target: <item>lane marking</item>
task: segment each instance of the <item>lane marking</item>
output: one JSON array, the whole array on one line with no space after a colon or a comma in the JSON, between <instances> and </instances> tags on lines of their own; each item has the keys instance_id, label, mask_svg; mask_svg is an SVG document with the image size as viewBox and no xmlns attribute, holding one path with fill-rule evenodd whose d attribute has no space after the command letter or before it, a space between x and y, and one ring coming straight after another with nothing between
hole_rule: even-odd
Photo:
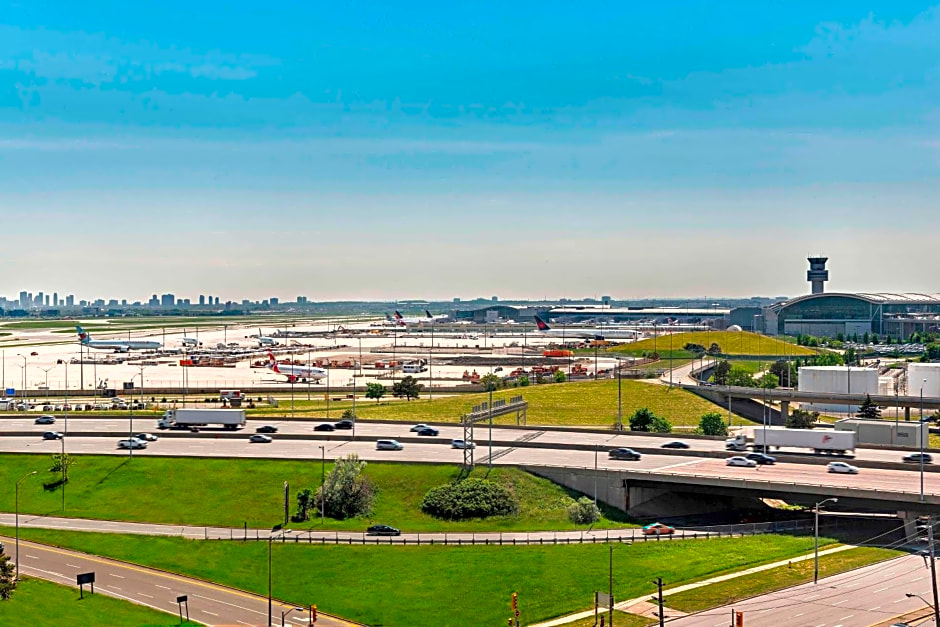
<instances>
[{"instance_id":1,"label":"lane marking","mask_svg":"<svg viewBox=\"0 0 940 627\"><path fill-rule=\"evenodd\" d=\"M875 593L887 590L892 587L890 586L887 586L883 587L873 591L873 593Z\"/></svg>"},{"instance_id":2,"label":"lane marking","mask_svg":"<svg viewBox=\"0 0 940 627\"><path fill-rule=\"evenodd\" d=\"M74 568L81 568L80 566L68 563L65 563L66 566Z\"/></svg>"},{"instance_id":3,"label":"lane marking","mask_svg":"<svg viewBox=\"0 0 940 627\"><path fill-rule=\"evenodd\" d=\"M880 609L881 606L876 606L871 608L867 611L874 611Z\"/></svg>"},{"instance_id":4,"label":"lane marking","mask_svg":"<svg viewBox=\"0 0 940 627\"><path fill-rule=\"evenodd\" d=\"M158 584L153 584L157 587L168 590L172 590L169 587Z\"/></svg>"},{"instance_id":5,"label":"lane marking","mask_svg":"<svg viewBox=\"0 0 940 627\"><path fill-rule=\"evenodd\" d=\"M140 596L152 599L155 598L151 595L149 595L144 593L138 592L137 594Z\"/></svg>"},{"instance_id":6,"label":"lane marking","mask_svg":"<svg viewBox=\"0 0 940 627\"><path fill-rule=\"evenodd\" d=\"M126 578L122 576L115 573L106 573L113 577L123 579Z\"/></svg>"},{"instance_id":7,"label":"lane marking","mask_svg":"<svg viewBox=\"0 0 940 627\"><path fill-rule=\"evenodd\" d=\"M199 610L206 614L212 615L213 616L218 617L218 614L202 609L204 610Z\"/></svg>"},{"instance_id":8,"label":"lane marking","mask_svg":"<svg viewBox=\"0 0 940 627\"><path fill-rule=\"evenodd\" d=\"M847 620L854 617L854 613L853 615L848 615L839 619L841 621Z\"/></svg>"},{"instance_id":9,"label":"lane marking","mask_svg":"<svg viewBox=\"0 0 940 627\"><path fill-rule=\"evenodd\" d=\"M123 590L119 587L115 586L109 584L105 586L116 590Z\"/></svg>"},{"instance_id":10,"label":"lane marking","mask_svg":"<svg viewBox=\"0 0 940 627\"><path fill-rule=\"evenodd\" d=\"M655 471L659 471L685 466L686 466L700 463L710 458L701 458L693 460L664 466L661 466L651 470Z\"/></svg>"},{"instance_id":11,"label":"lane marking","mask_svg":"<svg viewBox=\"0 0 940 627\"><path fill-rule=\"evenodd\" d=\"M219 599L217 599L200 595L194 593L192 596L196 598L200 598L208 601L228 605L238 609L263 615L266 613L261 611L260 611L238 605Z\"/></svg>"},{"instance_id":12,"label":"lane marking","mask_svg":"<svg viewBox=\"0 0 940 627\"><path fill-rule=\"evenodd\" d=\"M833 603L833 605L839 605L848 602L849 599L842 599L844 600Z\"/></svg>"}]
</instances>

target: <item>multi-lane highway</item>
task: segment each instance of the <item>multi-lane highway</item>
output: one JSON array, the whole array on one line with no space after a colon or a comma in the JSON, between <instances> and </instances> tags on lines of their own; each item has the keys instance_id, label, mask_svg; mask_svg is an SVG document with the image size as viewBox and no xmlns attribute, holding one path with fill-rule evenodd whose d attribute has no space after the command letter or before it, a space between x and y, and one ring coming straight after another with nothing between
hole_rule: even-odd
<instances>
[{"instance_id":1,"label":"multi-lane highway","mask_svg":"<svg viewBox=\"0 0 940 627\"><path fill-rule=\"evenodd\" d=\"M907 556L889 562L876 564L823 579L817 584L810 583L760 596L671 621L677 627L728 627L732 610L744 612L744 622L749 627L776 627L782 625L797 627L863 627L877 624L925 606L925 602L916 597L908 598L907 593L919 595L926 599L931 599L930 574L921 557ZM924 627L934 625L932 621L916 623Z\"/></svg>"},{"instance_id":2,"label":"multi-lane highway","mask_svg":"<svg viewBox=\"0 0 940 627\"><path fill-rule=\"evenodd\" d=\"M75 587L77 574L95 572L95 592L122 599L178 615L177 596L188 595L189 618L207 625L255 625L268 624L268 602L266 597L192 578L70 550L20 540L20 567L23 574ZM280 624L281 614L297 606L275 600L272 605L273 624ZM318 617L317 626L337 627L352 624L321 613ZM286 616L285 622L292 625L309 625L308 615L295 610ZM16 556L15 542L10 538L1 538L11 558Z\"/></svg>"}]
</instances>

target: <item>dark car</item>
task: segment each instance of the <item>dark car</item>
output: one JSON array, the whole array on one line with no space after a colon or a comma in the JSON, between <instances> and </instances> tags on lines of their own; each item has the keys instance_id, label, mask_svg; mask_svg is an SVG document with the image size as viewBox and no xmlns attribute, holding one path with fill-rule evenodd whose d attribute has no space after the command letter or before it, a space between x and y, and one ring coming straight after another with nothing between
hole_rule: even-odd
<instances>
[{"instance_id":1,"label":"dark car","mask_svg":"<svg viewBox=\"0 0 940 627\"><path fill-rule=\"evenodd\" d=\"M277 433L279 429L275 426L269 425L265 425L256 428L256 433Z\"/></svg>"},{"instance_id":2,"label":"dark car","mask_svg":"<svg viewBox=\"0 0 940 627\"><path fill-rule=\"evenodd\" d=\"M439 436L439 430L430 427L426 427L417 431L417 436Z\"/></svg>"},{"instance_id":3,"label":"dark car","mask_svg":"<svg viewBox=\"0 0 940 627\"><path fill-rule=\"evenodd\" d=\"M759 452L755 452L746 455L745 457L758 463L762 465L771 465L776 462L776 458Z\"/></svg>"},{"instance_id":4,"label":"dark car","mask_svg":"<svg viewBox=\"0 0 940 627\"><path fill-rule=\"evenodd\" d=\"M330 432L335 431L334 425L330 423L322 423L314 426L314 431L326 431Z\"/></svg>"},{"instance_id":5,"label":"dark car","mask_svg":"<svg viewBox=\"0 0 940 627\"><path fill-rule=\"evenodd\" d=\"M386 525L372 525L367 530L367 535L400 536L402 532L399 529Z\"/></svg>"},{"instance_id":6,"label":"dark car","mask_svg":"<svg viewBox=\"0 0 940 627\"><path fill-rule=\"evenodd\" d=\"M688 449L691 447L687 443L680 441L672 441L661 444L661 448L670 449Z\"/></svg>"},{"instance_id":7,"label":"dark car","mask_svg":"<svg viewBox=\"0 0 940 627\"><path fill-rule=\"evenodd\" d=\"M337 422L333 425L336 429L347 430L352 429L354 424L352 420L344 419Z\"/></svg>"},{"instance_id":8,"label":"dark car","mask_svg":"<svg viewBox=\"0 0 940 627\"><path fill-rule=\"evenodd\" d=\"M927 464L932 463L932 456L927 453L913 453L903 457L903 461L906 462L920 463L922 457L923 459L923 463Z\"/></svg>"},{"instance_id":9,"label":"dark car","mask_svg":"<svg viewBox=\"0 0 940 627\"><path fill-rule=\"evenodd\" d=\"M609 451L609 459L628 460L641 460L641 454L634 450L629 448L617 448Z\"/></svg>"},{"instance_id":10,"label":"dark car","mask_svg":"<svg viewBox=\"0 0 940 627\"><path fill-rule=\"evenodd\" d=\"M49 432L44 432L42 436L44 440L56 440L63 439L63 434L59 432L53 431L47 431Z\"/></svg>"}]
</instances>

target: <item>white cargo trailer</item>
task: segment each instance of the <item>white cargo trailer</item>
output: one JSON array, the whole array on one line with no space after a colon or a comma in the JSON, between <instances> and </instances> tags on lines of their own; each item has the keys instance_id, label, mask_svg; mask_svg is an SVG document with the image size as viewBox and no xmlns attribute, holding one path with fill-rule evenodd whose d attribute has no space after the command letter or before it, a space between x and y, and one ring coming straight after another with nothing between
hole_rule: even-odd
<instances>
[{"instance_id":1,"label":"white cargo trailer","mask_svg":"<svg viewBox=\"0 0 940 627\"><path fill-rule=\"evenodd\" d=\"M777 448L797 448L812 449L818 453L846 453L855 449L855 433L848 431L837 431L826 429L775 429L755 428L754 433L754 448L772 447Z\"/></svg>"},{"instance_id":2,"label":"white cargo trailer","mask_svg":"<svg viewBox=\"0 0 940 627\"><path fill-rule=\"evenodd\" d=\"M246 418L245 410L239 409L174 409L166 411L162 418L158 420L157 427L161 429L188 429L194 427L203 427L211 425L217 425L230 430L238 429L245 426Z\"/></svg>"}]
</instances>

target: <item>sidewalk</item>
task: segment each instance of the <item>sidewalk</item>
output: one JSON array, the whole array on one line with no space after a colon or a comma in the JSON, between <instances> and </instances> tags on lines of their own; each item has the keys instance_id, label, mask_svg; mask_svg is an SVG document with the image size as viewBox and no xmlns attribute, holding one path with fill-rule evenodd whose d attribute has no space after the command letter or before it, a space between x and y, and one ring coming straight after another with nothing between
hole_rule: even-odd
<instances>
[{"instance_id":1,"label":"sidewalk","mask_svg":"<svg viewBox=\"0 0 940 627\"><path fill-rule=\"evenodd\" d=\"M790 564L814 559L814 552L805 555L758 566L692 583L663 589L663 597L670 595L737 578L750 575ZM594 616L594 609L568 615L534 625L530 627L555 627ZM626 611L630 608L649 601L653 594L646 594L640 597L620 602L615 604L615 610ZM844 545L837 547L819 551L820 556L828 555L855 548L853 545Z\"/></svg>"}]
</instances>

